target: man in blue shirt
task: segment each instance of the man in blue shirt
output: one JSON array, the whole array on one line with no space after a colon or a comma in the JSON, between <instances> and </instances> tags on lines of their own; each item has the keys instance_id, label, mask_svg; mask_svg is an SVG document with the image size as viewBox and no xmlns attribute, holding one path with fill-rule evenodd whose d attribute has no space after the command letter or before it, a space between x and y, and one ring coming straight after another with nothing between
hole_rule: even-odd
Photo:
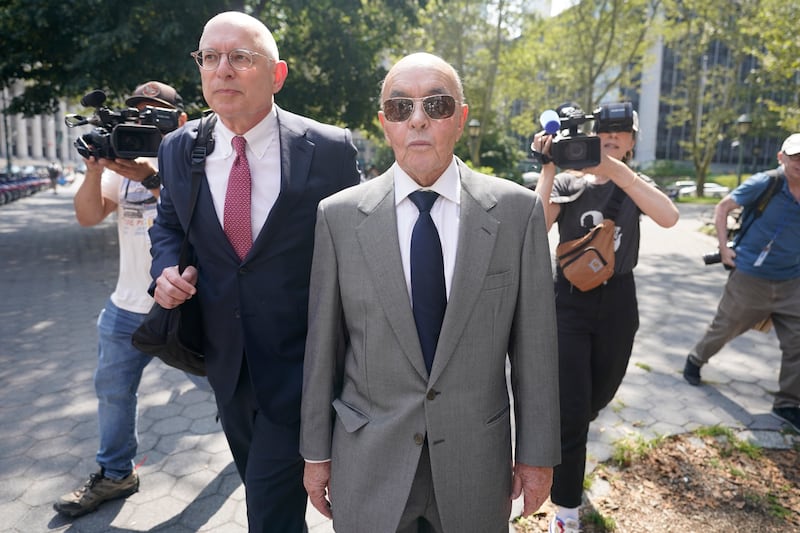
<instances>
[{"instance_id":1,"label":"man in blue shirt","mask_svg":"<svg viewBox=\"0 0 800 533\"><path fill-rule=\"evenodd\" d=\"M700 385L700 368L728 342L751 328L767 317L771 317L782 351L782 360L779 378L779 390L775 395L772 413L800 432L800 133L794 133L785 140L777 157L784 177L779 189L770 200L761 216L755 219L734 249L727 246L727 217L730 211L741 206L747 209L755 204L763 191L767 188L770 178L766 173L755 174L719 202L715 209L715 221L721 259L724 264L734 268L729 277L715 317L703 337L688 355L683 374L686 381L693 385Z\"/></svg>"}]
</instances>

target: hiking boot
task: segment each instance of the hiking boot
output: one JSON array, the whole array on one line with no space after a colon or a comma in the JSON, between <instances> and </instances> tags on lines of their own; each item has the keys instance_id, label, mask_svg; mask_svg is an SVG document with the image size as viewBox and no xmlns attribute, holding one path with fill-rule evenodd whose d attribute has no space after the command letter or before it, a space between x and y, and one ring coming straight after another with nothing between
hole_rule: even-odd
<instances>
[{"instance_id":1,"label":"hiking boot","mask_svg":"<svg viewBox=\"0 0 800 533\"><path fill-rule=\"evenodd\" d=\"M800 432L800 407L773 407L772 412L773 415L790 425L795 431Z\"/></svg>"},{"instance_id":2,"label":"hiking boot","mask_svg":"<svg viewBox=\"0 0 800 533\"><path fill-rule=\"evenodd\" d=\"M694 386L700 385L701 381L700 371L700 367L691 360L690 357L687 357L685 365L683 372L683 376L686 381L690 384Z\"/></svg>"},{"instance_id":3,"label":"hiking boot","mask_svg":"<svg viewBox=\"0 0 800 533\"><path fill-rule=\"evenodd\" d=\"M580 533L580 525L578 521L571 519L563 520L555 515L550 523L548 531L550 533Z\"/></svg>"},{"instance_id":4,"label":"hiking boot","mask_svg":"<svg viewBox=\"0 0 800 533\"><path fill-rule=\"evenodd\" d=\"M135 470L126 477L120 480L113 480L104 476L104 469L101 468L99 472L91 474L85 485L61 497L52 507L58 512L73 518L92 512L98 508L103 502L126 497L137 492L139 488L139 478Z\"/></svg>"}]
</instances>

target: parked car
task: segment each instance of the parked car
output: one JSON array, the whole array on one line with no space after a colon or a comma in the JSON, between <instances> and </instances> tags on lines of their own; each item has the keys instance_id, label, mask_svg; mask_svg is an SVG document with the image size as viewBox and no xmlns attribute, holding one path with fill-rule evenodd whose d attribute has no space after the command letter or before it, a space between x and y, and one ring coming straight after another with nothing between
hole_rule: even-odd
<instances>
[{"instance_id":1,"label":"parked car","mask_svg":"<svg viewBox=\"0 0 800 533\"><path fill-rule=\"evenodd\" d=\"M667 193L671 198L690 197L696 195L696 182L688 180L680 180L666 187ZM731 191L728 187L712 182L706 182L703 189L705 197L718 198L722 198Z\"/></svg>"},{"instance_id":2,"label":"parked car","mask_svg":"<svg viewBox=\"0 0 800 533\"><path fill-rule=\"evenodd\" d=\"M522 184L527 187L531 189L535 189L539 179L541 173L534 171L530 171L522 173Z\"/></svg>"}]
</instances>

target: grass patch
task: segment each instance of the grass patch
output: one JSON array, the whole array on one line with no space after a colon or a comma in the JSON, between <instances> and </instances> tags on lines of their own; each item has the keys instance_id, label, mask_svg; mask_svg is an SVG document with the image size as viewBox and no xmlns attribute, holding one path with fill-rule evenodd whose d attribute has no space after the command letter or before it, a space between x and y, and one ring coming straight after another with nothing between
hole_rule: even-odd
<instances>
[{"instance_id":1,"label":"grass patch","mask_svg":"<svg viewBox=\"0 0 800 533\"><path fill-rule=\"evenodd\" d=\"M675 199L675 203L693 204L697 204L716 205L720 200L719 198L705 197L700 198L695 196L684 196Z\"/></svg>"},{"instance_id":2,"label":"grass patch","mask_svg":"<svg viewBox=\"0 0 800 533\"><path fill-rule=\"evenodd\" d=\"M728 470L731 475L738 478L745 477L746 475L741 469L734 467L730 467Z\"/></svg>"},{"instance_id":3,"label":"grass patch","mask_svg":"<svg viewBox=\"0 0 800 533\"><path fill-rule=\"evenodd\" d=\"M717 425L701 427L696 429L693 433L700 437L714 437L714 438L723 436L728 438L730 440L736 437L731 429L717 424Z\"/></svg>"},{"instance_id":4,"label":"grass patch","mask_svg":"<svg viewBox=\"0 0 800 533\"><path fill-rule=\"evenodd\" d=\"M697 428L694 432L698 437L710 437L715 438L719 445L720 455L724 457L729 457L735 451L741 452L751 459L758 459L762 454L762 448L759 446L750 442L738 439L732 429L718 425Z\"/></svg>"},{"instance_id":5,"label":"grass patch","mask_svg":"<svg viewBox=\"0 0 800 533\"><path fill-rule=\"evenodd\" d=\"M595 509L591 509L581 518L585 523L592 524L602 531L605 532L611 532L616 531L616 523L611 517L607 517Z\"/></svg>"},{"instance_id":6,"label":"grass patch","mask_svg":"<svg viewBox=\"0 0 800 533\"><path fill-rule=\"evenodd\" d=\"M660 444L664 440L664 436L659 436L649 441L640 435L636 435L635 437L631 437L620 439L614 442L611 459L613 463L621 467L627 467L646 455Z\"/></svg>"},{"instance_id":7,"label":"grass patch","mask_svg":"<svg viewBox=\"0 0 800 533\"><path fill-rule=\"evenodd\" d=\"M780 503L779 496L771 492L765 495L761 495L747 490L743 495L746 503L753 507L763 509L770 515L781 520L787 520L791 518L793 514L792 510L787 508Z\"/></svg>"},{"instance_id":8,"label":"grass patch","mask_svg":"<svg viewBox=\"0 0 800 533\"><path fill-rule=\"evenodd\" d=\"M648 364L640 362L636 362L635 365L636 366L648 372L652 372L652 368Z\"/></svg>"}]
</instances>

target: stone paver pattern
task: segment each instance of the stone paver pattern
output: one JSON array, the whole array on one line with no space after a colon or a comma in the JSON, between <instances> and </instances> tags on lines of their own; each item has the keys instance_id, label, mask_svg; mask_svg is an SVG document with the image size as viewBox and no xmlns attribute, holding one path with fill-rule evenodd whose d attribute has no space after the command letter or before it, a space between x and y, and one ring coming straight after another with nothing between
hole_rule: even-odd
<instances>
[{"instance_id":1,"label":"stone paver pattern","mask_svg":"<svg viewBox=\"0 0 800 533\"><path fill-rule=\"evenodd\" d=\"M247 530L243 489L218 422L212 393L197 388L180 372L155 361L145 370L139 392L139 469L141 490L125 500L106 503L95 513L70 521L51 509L54 499L81 484L96 467L94 460L97 443L96 404L92 380L96 357L96 318L115 283L118 263L116 226L113 217L93 229L77 226L71 206L75 185L61 188L56 196L45 192L0 207L0 532L50 532L91 533L108 532L243 532ZM642 244L637 276L641 325L626 378L614 401L591 426L588 470L609 457L615 440L637 434L647 439L720 423L736 429L749 438L774 446L790 446L793 439L769 413L781 359L774 334L750 332L732 342L702 370L706 386L690 387L680 376L686 354L712 317L727 274L720 266L705 267L699 257L716 246L714 238L697 231L710 214L710 206L681 205L682 217L676 229L661 229L645 217L642 223ZM333 532L330 522L310 508L307 519L311 533Z\"/></svg>"}]
</instances>

